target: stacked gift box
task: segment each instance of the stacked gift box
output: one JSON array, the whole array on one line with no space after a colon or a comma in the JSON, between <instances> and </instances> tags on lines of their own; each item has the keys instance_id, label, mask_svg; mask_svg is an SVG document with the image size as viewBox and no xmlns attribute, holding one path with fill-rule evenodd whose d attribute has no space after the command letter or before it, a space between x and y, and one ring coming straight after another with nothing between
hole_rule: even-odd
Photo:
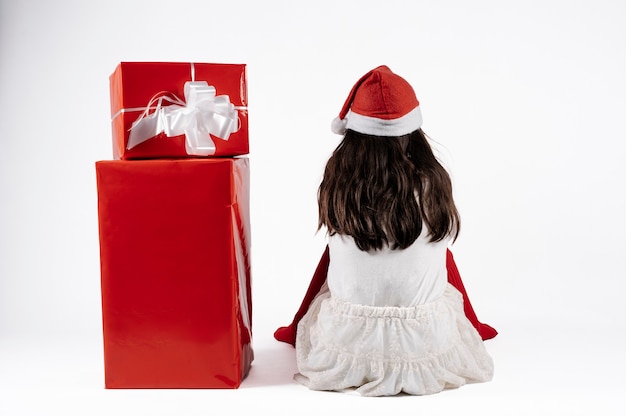
<instances>
[{"instance_id":1,"label":"stacked gift box","mask_svg":"<svg viewBox=\"0 0 626 416\"><path fill-rule=\"evenodd\" d=\"M237 388L248 373L253 358L251 320L252 316L250 268L249 172L246 67L238 64L122 62L110 77L113 144L113 160L96 162L100 246L105 382L106 388Z\"/></svg>"}]
</instances>

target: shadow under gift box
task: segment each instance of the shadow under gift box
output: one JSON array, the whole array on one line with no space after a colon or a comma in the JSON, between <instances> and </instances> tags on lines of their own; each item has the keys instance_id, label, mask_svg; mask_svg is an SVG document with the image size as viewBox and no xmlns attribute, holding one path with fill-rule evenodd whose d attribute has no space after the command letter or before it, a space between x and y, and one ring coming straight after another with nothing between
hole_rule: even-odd
<instances>
[{"instance_id":1,"label":"shadow under gift box","mask_svg":"<svg viewBox=\"0 0 626 416\"><path fill-rule=\"evenodd\" d=\"M240 158L135 160L96 161L100 245L105 377L106 388L237 388L248 373L253 359L251 323L252 316L250 262L249 183L249 159Z\"/></svg>"},{"instance_id":2,"label":"shadow under gift box","mask_svg":"<svg viewBox=\"0 0 626 416\"><path fill-rule=\"evenodd\" d=\"M109 78L112 123L113 159L149 159L158 158L211 156L216 157L245 155L249 153L246 64L159 62L121 62ZM186 146L186 135L181 133L169 137L163 132L147 135L146 140L129 148L129 141L133 124L143 117L143 122L162 127L160 123L150 123L142 113L147 110L153 117L157 97L175 98L186 101L186 105L193 107L185 95L185 86L188 81L204 82L215 89L215 95L225 98L233 105L238 125L237 129L225 138L210 136L215 148L210 154L188 153ZM203 126L193 124L190 129L194 132L203 131ZM193 113L192 108L181 108L181 117L186 118L182 114ZM212 119L211 112L201 112L201 119ZM165 100L162 107L177 107L172 102ZM217 119L222 120L221 114L216 114ZM180 123L181 118L175 117Z\"/></svg>"}]
</instances>

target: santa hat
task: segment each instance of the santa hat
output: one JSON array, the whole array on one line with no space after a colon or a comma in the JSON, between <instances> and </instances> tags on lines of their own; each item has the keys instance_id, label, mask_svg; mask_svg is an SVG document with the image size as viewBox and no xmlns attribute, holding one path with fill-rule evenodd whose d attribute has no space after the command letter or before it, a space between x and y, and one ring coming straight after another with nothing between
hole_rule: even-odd
<instances>
[{"instance_id":1,"label":"santa hat","mask_svg":"<svg viewBox=\"0 0 626 416\"><path fill-rule=\"evenodd\" d=\"M406 80L394 73L386 66L379 66L361 77L353 87L338 117L333 120L331 127L332 131L337 134L344 134L349 129L365 134L380 136L399 136L411 133L422 126L422 118L418 100L412 87Z\"/></svg>"}]
</instances>

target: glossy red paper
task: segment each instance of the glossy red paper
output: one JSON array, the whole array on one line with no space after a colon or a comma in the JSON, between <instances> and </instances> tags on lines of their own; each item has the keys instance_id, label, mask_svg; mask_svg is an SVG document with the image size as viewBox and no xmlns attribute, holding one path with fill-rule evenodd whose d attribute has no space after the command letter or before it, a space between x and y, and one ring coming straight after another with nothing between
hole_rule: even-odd
<instances>
[{"instance_id":1,"label":"glossy red paper","mask_svg":"<svg viewBox=\"0 0 626 416\"><path fill-rule=\"evenodd\" d=\"M245 158L118 161L96 162L100 243L105 376L106 388L237 388L248 372L253 358L251 339L250 225L249 220L249 160Z\"/></svg>"},{"instance_id":2,"label":"glossy red paper","mask_svg":"<svg viewBox=\"0 0 626 416\"><path fill-rule=\"evenodd\" d=\"M188 154L185 144L185 135L169 137L161 133L129 149L127 149L131 126L141 116L154 96L165 93L184 99L184 86L187 81L205 81L211 86L215 87L217 95L227 95L232 103L236 107L239 121L239 129L226 140L211 136L216 147L215 153L209 156L235 156L249 154L246 70L246 64L181 63L177 62L121 62L110 76L110 89L113 147L113 159L144 159L197 156Z\"/></svg>"}]
</instances>

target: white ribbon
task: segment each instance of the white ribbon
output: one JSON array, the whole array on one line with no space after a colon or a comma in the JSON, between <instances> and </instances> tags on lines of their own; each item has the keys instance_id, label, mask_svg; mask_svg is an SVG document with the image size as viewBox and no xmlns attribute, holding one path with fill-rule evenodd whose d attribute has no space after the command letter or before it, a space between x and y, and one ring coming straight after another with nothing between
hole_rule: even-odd
<instances>
[{"instance_id":1,"label":"white ribbon","mask_svg":"<svg viewBox=\"0 0 626 416\"><path fill-rule=\"evenodd\" d=\"M131 126L127 149L130 149L162 132L168 137L173 137L185 134L186 154L204 156L215 154L216 148L211 135L226 141L231 134L239 130L239 120L237 110L227 95L216 96L216 89L205 81L187 81L184 86L185 102L173 94L163 93L156 94L150 101L142 114ZM171 103L164 107L163 102ZM151 109L155 109L153 113L149 113Z\"/></svg>"}]
</instances>

